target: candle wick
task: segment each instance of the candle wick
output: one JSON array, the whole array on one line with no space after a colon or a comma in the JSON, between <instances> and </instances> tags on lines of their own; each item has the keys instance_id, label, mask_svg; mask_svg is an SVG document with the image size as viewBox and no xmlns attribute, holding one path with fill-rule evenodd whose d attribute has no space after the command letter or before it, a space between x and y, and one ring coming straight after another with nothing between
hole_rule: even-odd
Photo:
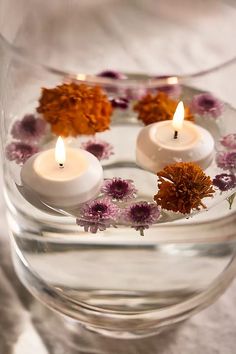
<instances>
[{"instance_id":1,"label":"candle wick","mask_svg":"<svg viewBox=\"0 0 236 354\"><path fill-rule=\"evenodd\" d=\"M174 139L177 139L178 137L178 131L175 131L174 134Z\"/></svg>"},{"instance_id":2,"label":"candle wick","mask_svg":"<svg viewBox=\"0 0 236 354\"><path fill-rule=\"evenodd\" d=\"M63 163L59 163L59 167L62 168L64 168L64 164Z\"/></svg>"}]
</instances>

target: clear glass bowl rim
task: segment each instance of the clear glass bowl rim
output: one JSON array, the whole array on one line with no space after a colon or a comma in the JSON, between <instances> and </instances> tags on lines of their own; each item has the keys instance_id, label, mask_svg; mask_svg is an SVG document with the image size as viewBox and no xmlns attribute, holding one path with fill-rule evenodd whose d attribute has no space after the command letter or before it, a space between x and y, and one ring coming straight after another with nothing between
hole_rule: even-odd
<instances>
[{"instance_id":1,"label":"clear glass bowl rim","mask_svg":"<svg viewBox=\"0 0 236 354\"><path fill-rule=\"evenodd\" d=\"M39 70L50 72L51 74L58 75L64 77L68 77L75 80L79 82L83 82L100 85L104 85L108 87L114 85L118 88L129 89L150 88L148 89L154 88L159 86L168 85L183 84L194 78L199 78L218 71L223 69L235 63L236 61L236 55L227 60L205 70L188 74L182 75L172 75L167 76L153 77L149 75L141 74L137 78L117 79L101 77L94 75L90 75L82 73L76 73L63 71L56 68L51 67L44 63L38 62L32 57L23 53L23 49L13 45L0 33L0 46L8 53L19 60L30 66L34 66Z\"/></svg>"}]
</instances>

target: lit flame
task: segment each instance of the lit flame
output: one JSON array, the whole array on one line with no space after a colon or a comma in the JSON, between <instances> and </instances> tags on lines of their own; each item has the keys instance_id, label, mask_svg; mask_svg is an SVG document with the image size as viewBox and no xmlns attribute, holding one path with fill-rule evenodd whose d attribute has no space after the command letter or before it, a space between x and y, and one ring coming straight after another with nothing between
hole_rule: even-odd
<instances>
[{"instance_id":1,"label":"lit flame","mask_svg":"<svg viewBox=\"0 0 236 354\"><path fill-rule=\"evenodd\" d=\"M57 163L61 166L62 165L64 165L66 158L65 146L62 138L59 136L57 140L56 146L55 149L55 159Z\"/></svg>"},{"instance_id":2,"label":"lit flame","mask_svg":"<svg viewBox=\"0 0 236 354\"><path fill-rule=\"evenodd\" d=\"M182 101L180 101L177 106L176 110L173 117L172 124L173 127L175 131L179 131L181 130L183 125L185 112L184 110L184 106Z\"/></svg>"}]
</instances>

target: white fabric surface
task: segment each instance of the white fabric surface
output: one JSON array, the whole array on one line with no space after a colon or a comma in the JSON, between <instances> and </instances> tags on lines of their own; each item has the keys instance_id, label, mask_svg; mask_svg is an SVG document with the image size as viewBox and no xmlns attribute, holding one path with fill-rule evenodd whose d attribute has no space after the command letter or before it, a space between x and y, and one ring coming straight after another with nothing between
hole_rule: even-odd
<instances>
[{"instance_id":1,"label":"white fabric surface","mask_svg":"<svg viewBox=\"0 0 236 354\"><path fill-rule=\"evenodd\" d=\"M60 317L49 310L32 298L19 282L14 273L10 258L8 238L2 199L0 205L0 228L1 232L0 243L0 354L82 354L86 353L129 354L201 354L236 354L236 283L212 306L189 320L175 332L166 333L156 337L133 341L122 341L102 338L81 328L74 332L68 329ZM168 44L167 51L177 53L174 58L172 54L158 59L158 66L162 68L162 72L181 72L183 67L189 71L196 71L203 66L207 67L218 63L226 58L226 52L230 56L236 53L235 36L233 39L231 29L235 28L234 17L230 15L230 7L226 12L221 10L220 5L214 6L214 1L209 0L192 2L193 6L192 12L187 0L178 0L179 11L175 11L176 23L180 22L185 9L188 20L186 24L186 32L178 34L186 36L184 40L195 41L195 45L181 50L174 51L179 45L178 39L174 42ZM127 36L133 51L133 59L127 61L130 71L141 70L154 72L156 67L156 61L148 56L148 52L136 45L136 41ZM224 72L219 74L218 81L209 77L208 85L228 101L235 102L236 94L235 90L229 89L229 82ZM160 16L168 17L173 0L160 1ZM201 16L208 17L208 24L210 29L209 42L202 43L201 39L207 29L201 25ZM223 25L228 27L224 33L228 33L227 38L222 38L220 29ZM229 68L228 72L235 81L236 68ZM218 29L211 27L212 21L218 19ZM170 15L169 20L172 26L175 22ZM224 20L226 17L232 20L225 24ZM149 6L152 1L148 1Z\"/></svg>"}]
</instances>

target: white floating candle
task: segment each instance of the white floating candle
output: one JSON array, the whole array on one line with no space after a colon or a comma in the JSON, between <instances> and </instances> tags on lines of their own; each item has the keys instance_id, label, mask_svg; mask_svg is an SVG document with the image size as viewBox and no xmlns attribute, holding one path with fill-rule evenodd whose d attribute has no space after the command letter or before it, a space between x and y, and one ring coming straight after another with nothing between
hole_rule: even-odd
<instances>
[{"instance_id":1,"label":"white floating candle","mask_svg":"<svg viewBox=\"0 0 236 354\"><path fill-rule=\"evenodd\" d=\"M188 121L184 121L184 107L182 102L180 102L177 107L176 111L174 115L173 121L168 120L156 123L154 123L143 128L138 135L136 149L136 158L137 164L143 168L155 173L164 168L166 165L177 162L196 162L201 168L205 169L212 163L214 147L214 140L211 134L205 129L195 124Z\"/></svg>"},{"instance_id":2,"label":"white floating candle","mask_svg":"<svg viewBox=\"0 0 236 354\"><path fill-rule=\"evenodd\" d=\"M76 148L68 147L65 149L63 140L59 137L56 145L56 149L50 149L36 154L26 161L21 170L21 178L23 186L29 195L30 192L37 196L42 202L59 208L76 206L98 196L103 180L103 170L101 165L97 158L87 151Z\"/></svg>"}]
</instances>

